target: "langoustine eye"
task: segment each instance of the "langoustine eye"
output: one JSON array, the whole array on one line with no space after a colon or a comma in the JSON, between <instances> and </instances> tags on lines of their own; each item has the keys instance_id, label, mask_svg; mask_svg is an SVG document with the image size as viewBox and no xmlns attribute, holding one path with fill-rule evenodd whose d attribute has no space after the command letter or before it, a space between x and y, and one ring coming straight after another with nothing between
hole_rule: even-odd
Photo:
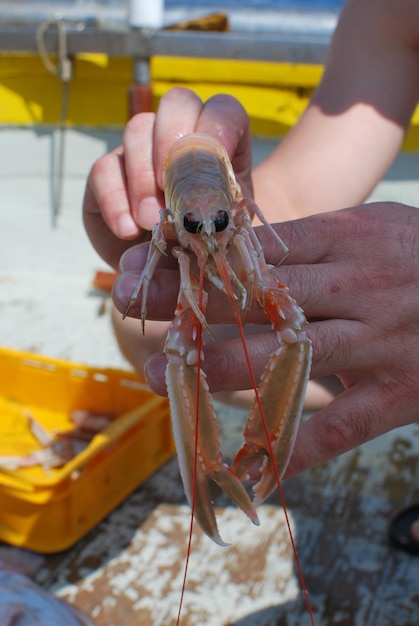
<instances>
[{"instance_id":1,"label":"langoustine eye","mask_svg":"<svg viewBox=\"0 0 419 626\"><path fill-rule=\"evenodd\" d=\"M195 216L191 211L185 214L183 222L185 229L189 232L195 234L201 231L202 227L202 221L196 220ZM215 230L215 232L220 232L226 229L229 223L229 218L228 213L224 210L220 210L216 212L216 216L213 221Z\"/></svg>"},{"instance_id":2,"label":"langoustine eye","mask_svg":"<svg viewBox=\"0 0 419 626\"><path fill-rule=\"evenodd\" d=\"M183 222L185 229L189 232L194 234L201 231L202 227L202 222L199 222L201 221L195 219L195 215L190 212L185 214Z\"/></svg>"},{"instance_id":3,"label":"langoustine eye","mask_svg":"<svg viewBox=\"0 0 419 626\"><path fill-rule=\"evenodd\" d=\"M228 213L224 210L219 210L217 213L215 220L214 218L214 223L216 232L220 232L226 229L229 223L229 218Z\"/></svg>"}]
</instances>

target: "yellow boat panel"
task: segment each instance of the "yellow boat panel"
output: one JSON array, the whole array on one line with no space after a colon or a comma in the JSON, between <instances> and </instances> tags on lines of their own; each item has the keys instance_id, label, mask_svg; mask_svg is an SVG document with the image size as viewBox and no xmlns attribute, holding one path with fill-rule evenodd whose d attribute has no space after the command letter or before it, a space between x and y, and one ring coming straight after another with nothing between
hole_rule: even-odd
<instances>
[{"instance_id":1,"label":"yellow boat panel","mask_svg":"<svg viewBox=\"0 0 419 626\"><path fill-rule=\"evenodd\" d=\"M236 84L260 86L270 86L314 88L319 83L323 70L322 66L316 65L234 60L202 59L179 57L156 56L151 61L151 73L154 81L162 81L196 83L213 83Z\"/></svg>"},{"instance_id":2,"label":"yellow boat panel","mask_svg":"<svg viewBox=\"0 0 419 626\"><path fill-rule=\"evenodd\" d=\"M287 132L296 122L305 108L322 75L322 67L317 65L248 61L182 58L178 57L156 57L151 60L150 68L154 107L165 92L175 86L183 86L192 89L204 100L217 93L227 93L239 99L250 116L252 130L255 134L280 136ZM132 58L115 58L100 54L80 54L74 60L74 73L69 89L67 124L76 126L101 127L123 127L128 117L128 89L132 85L134 70ZM62 83L46 70L39 56L26 53L0 53L0 124L9 125L59 124L61 120ZM404 144L404 149L417 149L419 145L419 107L415 113Z\"/></svg>"},{"instance_id":3,"label":"yellow boat panel","mask_svg":"<svg viewBox=\"0 0 419 626\"><path fill-rule=\"evenodd\" d=\"M151 61L151 80L155 106L161 96L176 84L191 88L204 100L219 92L232 94L241 101L251 117L253 131L265 134L281 134L294 124L305 107L312 91L321 76L322 67L246 61L218 61L210 59L197 59L157 57ZM68 125L93 126L123 126L128 116L128 104L127 91L132 83L133 63L132 59L116 59L102 55L86 54L77 56L74 63L74 74L70 85L67 121ZM35 124L59 124L61 113L62 83L47 71L38 56L22 53L0 54L0 124L30 125Z\"/></svg>"},{"instance_id":4,"label":"yellow boat panel","mask_svg":"<svg viewBox=\"0 0 419 626\"><path fill-rule=\"evenodd\" d=\"M128 105L127 90L132 78L132 59L111 58L106 55L77 55L74 62L73 76L69 88L69 101L67 123L71 125L84 126L121 126L126 122L128 114ZM60 124L61 113L62 83L57 77L49 73L38 56L20 53L10 54L0 53L0 124L15 125Z\"/></svg>"},{"instance_id":5,"label":"yellow boat panel","mask_svg":"<svg viewBox=\"0 0 419 626\"><path fill-rule=\"evenodd\" d=\"M237 98L244 106L251 120L252 131L258 134L269 134L280 135L293 126L307 105L312 90L297 91L280 88L243 85L228 85L214 82L210 83L176 83L176 86L191 88L204 100L219 93L227 93ZM171 82L153 81L153 95L157 101L165 93L175 85Z\"/></svg>"}]
</instances>

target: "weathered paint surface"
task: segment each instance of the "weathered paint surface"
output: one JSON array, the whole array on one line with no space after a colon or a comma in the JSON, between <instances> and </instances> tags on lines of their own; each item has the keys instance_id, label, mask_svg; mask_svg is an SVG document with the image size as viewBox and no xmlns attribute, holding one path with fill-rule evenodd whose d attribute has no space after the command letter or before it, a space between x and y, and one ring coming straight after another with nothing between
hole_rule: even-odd
<instances>
[{"instance_id":1,"label":"weathered paint surface","mask_svg":"<svg viewBox=\"0 0 419 626\"><path fill-rule=\"evenodd\" d=\"M419 607L419 559L397 551L387 543L388 522L398 509L419 499L418 464L419 426L412 426L391 434L286 483L285 490L297 544L317 626L416 626ZM136 625L153 626L175 624L181 588L190 512L184 500L176 464L173 459L84 540L66 554L48 558L37 580L83 610L100 626ZM215 546L196 527L182 619L183 626L298 626L309 623L279 500L275 497L260 509L261 527L256 529L237 509L219 502L220 531L232 545L226 549ZM228 410L228 442L233 444L240 411Z\"/></svg>"}]
</instances>

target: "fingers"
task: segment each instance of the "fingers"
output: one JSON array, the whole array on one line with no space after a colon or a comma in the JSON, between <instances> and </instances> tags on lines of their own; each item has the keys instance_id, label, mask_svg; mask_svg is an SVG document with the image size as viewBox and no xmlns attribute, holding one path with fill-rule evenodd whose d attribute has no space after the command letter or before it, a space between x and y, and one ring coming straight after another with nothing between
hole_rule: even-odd
<instances>
[{"instance_id":1,"label":"fingers","mask_svg":"<svg viewBox=\"0 0 419 626\"><path fill-rule=\"evenodd\" d=\"M332 459L395 428L411 423L416 420L416 403L412 403L408 396L406 400L402 388L396 400L392 391L388 393L380 381L368 376L354 375L353 385L336 398L327 406L301 425L298 432L294 450L284 478L287 478ZM165 396L164 373L166 362L164 355L155 355L146 363L146 377L153 391ZM224 362L221 358L217 363L223 368L222 376L228 376L228 384L223 388L228 388L230 381L234 389L238 389L236 359L228 365L228 358L225 358L227 368L224 372ZM211 385L215 377L209 372L208 381ZM210 347L207 347L204 365L210 353Z\"/></svg>"},{"instance_id":2,"label":"fingers","mask_svg":"<svg viewBox=\"0 0 419 626\"><path fill-rule=\"evenodd\" d=\"M242 344L239 339L231 339L206 345L204 349L204 356L202 367L208 376L207 381L211 391L228 391L252 388L252 382ZM255 377L259 379L266 365L266 354L270 354L277 345L276 338L273 332L246 337L246 344L250 356ZM164 373L167 362L165 355L157 354L148 359L145 368L146 379L152 390L160 395L167 395L164 379Z\"/></svg>"},{"instance_id":3,"label":"fingers","mask_svg":"<svg viewBox=\"0 0 419 626\"><path fill-rule=\"evenodd\" d=\"M154 139L157 147L155 154L156 169L162 172L165 159L171 147L180 137L196 132L207 134L218 140L225 148L230 158L236 160L235 164L240 172L246 168L250 168L251 157L250 150L250 130L248 116L244 108L234 97L224 94L219 94L212 97L203 103L195 93L187 89L181 88L174 88L162 97L157 114ZM158 177L159 185L163 184L162 178Z\"/></svg>"},{"instance_id":4,"label":"fingers","mask_svg":"<svg viewBox=\"0 0 419 626\"><path fill-rule=\"evenodd\" d=\"M245 187L244 191L247 195L252 194L250 174L251 168L251 140L249 120L246 111L236 99L229 95L221 94L212 97L204 103L191 91L181 88L176 88L169 92L161 99L157 116L154 139L156 148L154 155L157 179L160 186L163 187L163 173L164 164L170 149L177 139L185 135L195 132L207 134L218 140L225 148L230 158L237 177Z\"/></svg>"},{"instance_id":5,"label":"fingers","mask_svg":"<svg viewBox=\"0 0 419 626\"><path fill-rule=\"evenodd\" d=\"M353 274L343 263L327 264L313 265L284 265L274 271L283 284L287 285L292 297L304 311L306 318L310 320L316 320L331 317L339 319L347 317L349 311L353 310L356 299L355 292L352 288Z\"/></svg>"},{"instance_id":6,"label":"fingers","mask_svg":"<svg viewBox=\"0 0 419 626\"><path fill-rule=\"evenodd\" d=\"M114 234L122 238L136 236L139 231L135 224L129 224L125 229L124 220L124 215L130 212L127 194L126 179L124 168L124 159L120 150L110 153L99 159L93 166L88 177L86 194L84 201L84 214L101 214L104 220Z\"/></svg>"},{"instance_id":7,"label":"fingers","mask_svg":"<svg viewBox=\"0 0 419 626\"><path fill-rule=\"evenodd\" d=\"M154 271L152 280L149 286L147 301L147 318L151 320L173 320L180 285L180 280L177 261L170 252L166 255L162 255L158 268ZM135 290L142 271L145 265L149 248L149 243L131 247L121 256L119 267L121 273L114 283L112 293L113 300L117 309L124 315L129 305L131 305L131 297ZM141 298L138 298L136 303L130 307L129 316L137 318L141 317Z\"/></svg>"},{"instance_id":8,"label":"fingers","mask_svg":"<svg viewBox=\"0 0 419 626\"><path fill-rule=\"evenodd\" d=\"M176 88L171 90L162 97L160 101L156 122L154 138L155 147L153 156L157 181L160 188L164 188L163 172L166 159L171 148L176 141L183 136L195 132L197 128L199 118L204 105L198 96L190 90L181 88Z\"/></svg>"},{"instance_id":9,"label":"fingers","mask_svg":"<svg viewBox=\"0 0 419 626\"><path fill-rule=\"evenodd\" d=\"M286 265L328 263L338 260L361 265L367 260L369 264L375 260L371 255L372 242L387 253L378 261L385 262L392 255L400 254L400 244L404 244L407 224L411 225L410 230L417 228L419 219L415 208L393 203L373 203L326 213L320 213L296 220L274 224L274 228L290 250L290 254L285 263ZM281 253L267 230L259 227L256 231L262 243L267 262L276 266L281 259Z\"/></svg>"},{"instance_id":10,"label":"fingers","mask_svg":"<svg viewBox=\"0 0 419 626\"><path fill-rule=\"evenodd\" d=\"M225 146L237 172L251 193L250 167L251 163L250 136L248 118L243 108L233 97L220 95L213 97L205 104L190 90L179 88L170 91L161 100L157 114L145 113L133 117L126 126L121 147L99 159L93 166L88 179L83 208L86 230L96 250L115 267L117 253L121 254L128 245L117 240L132 241L137 238L141 239L143 231L150 231L159 220L159 210L164 207L164 165L171 147L181 136L195 132L207 133L219 139Z\"/></svg>"},{"instance_id":11,"label":"fingers","mask_svg":"<svg viewBox=\"0 0 419 626\"><path fill-rule=\"evenodd\" d=\"M247 113L240 103L231 96L221 94L211 98L206 102L199 119L196 130L213 136L224 146L231 161L236 177L241 185L245 197L253 197L252 185L250 175L252 164L251 138L249 121Z\"/></svg>"},{"instance_id":12,"label":"fingers","mask_svg":"<svg viewBox=\"0 0 419 626\"><path fill-rule=\"evenodd\" d=\"M175 308L179 291L179 277L177 272L162 269L154 271L153 279L148 288L147 301L147 319L156 321L160 320L165 321L173 320ZM139 275L135 273L126 272L118 277L114 283L112 293L113 301L116 307L121 314L125 314L129 306L129 317L137 318L141 318L141 298L140 296L134 304L130 304L130 298L137 286ZM164 302L159 302L159 294L164 293Z\"/></svg>"},{"instance_id":13,"label":"fingers","mask_svg":"<svg viewBox=\"0 0 419 626\"><path fill-rule=\"evenodd\" d=\"M338 319L347 317L349 313L354 317L361 312L363 304L357 297L360 287L359 273L353 272L350 266L338 262L313 265L283 265L275 271L281 282L289 286L290 294L303 309L308 319L315 320L331 317ZM148 316L152 319L158 319L161 313L166 320L168 312L173 312L177 296L176 291L179 287L179 277L176 263L169 251L167 256L162 256L157 270L155 271L148 296ZM129 249L122 257L120 267L122 272L128 272L130 276L121 275L115 286L116 303L119 308L127 306L136 283L135 274L140 274L145 264L148 246L136 246ZM235 319L233 310L221 292L206 283L205 288L209 294L209 302L206 314L209 323L231 323ZM249 314L248 321L252 323L265 323L265 317L260 307L256 304ZM131 312L132 317L137 315L135 306Z\"/></svg>"},{"instance_id":14,"label":"fingers","mask_svg":"<svg viewBox=\"0 0 419 626\"><path fill-rule=\"evenodd\" d=\"M322 263L334 259L336 255L336 249L341 253L354 247L354 242L351 237L353 214L351 209L346 209L325 214L320 213L296 220L274 224L273 227L291 252L285 262L286 265L301 264L313 264ZM282 261L283 254L275 240L266 228L260 227L255 229L262 244L267 262L275 266Z\"/></svg>"},{"instance_id":15,"label":"fingers","mask_svg":"<svg viewBox=\"0 0 419 626\"><path fill-rule=\"evenodd\" d=\"M174 260L170 255L167 257L163 257L159 266L153 273L153 278L148 288L147 297L147 319L154 320L169 320L173 319L180 286L179 273L177 267L170 269ZM212 285L205 283L205 289L209 296L209 302L206 311L206 317L209 323L222 324L227 324L235 322L234 311L227 296ZM122 314L126 311L138 282L140 274L136 269L127 269L127 264L123 263L123 272L115 281L112 294L115 305ZM254 300L248 315L248 322L262 324L269 323L258 303ZM139 318L141 315L140 298L130 307L129 316ZM133 260L130 248L122 258ZM147 246L137 246L143 250L143 254L146 254ZM138 259L138 253L134 254Z\"/></svg>"},{"instance_id":16,"label":"fingers","mask_svg":"<svg viewBox=\"0 0 419 626\"><path fill-rule=\"evenodd\" d=\"M218 139L226 148L241 176L246 177L250 180L251 156L248 117L242 106L231 96L215 96L204 104L198 96L188 89L176 88L171 90L162 97L157 114L145 114L137 115L129 121L126 127L123 140L128 191L133 221L149 231L158 220L158 210L164 206L164 168L167 157L171 148L180 137L195 132L207 133Z\"/></svg>"},{"instance_id":17,"label":"fingers","mask_svg":"<svg viewBox=\"0 0 419 626\"><path fill-rule=\"evenodd\" d=\"M125 214L125 219L136 225L148 230L152 229L159 219L159 211L164 205L163 193L156 180L153 159L153 140L155 121L155 115L151 113L144 113L133 117L127 124L125 128L123 138L124 160L129 214Z\"/></svg>"},{"instance_id":18,"label":"fingers","mask_svg":"<svg viewBox=\"0 0 419 626\"><path fill-rule=\"evenodd\" d=\"M336 398L327 406L301 425L298 432L293 453L285 474L285 479L325 462L340 455L397 427L403 426L413 421L416 414L416 407L410 407L408 402L404 403L402 393L397 404L392 397L383 392L383 387L377 382L366 377L357 379L354 385ZM146 377L152 389L161 395L167 395L164 383L164 372L167 361L163 355L155 355L146 363ZM235 370L231 369L229 374L234 385Z\"/></svg>"},{"instance_id":19,"label":"fingers","mask_svg":"<svg viewBox=\"0 0 419 626\"><path fill-rule=\"evenodd\" d=\"M346 321L332 321L318 323L309 327L307 333L313 344L313 361L311 374L312 378L333 375L339 372L352 371L354 362L360 367L364 359L365 345L363 340L354 345L353 337L357 336L357 323ZM231 339L222 341L210 342L204 347L204 358L202 367L207 376L207 381L212 392L250 389L252 385L247 359L240 339ZM279 347L275 332L268 330L264 332L246 336L246 344L250 362L255 378L259 380L271 354ZM149 359L146 365L146 377L153 391L161 395L165 395L164 371L166 363L165 355L155 355ZM215 337L217 334L217 326L213 327Z\"/></svg>"},{"instance_id":20,"label":"fingers","mask_svg":"<svg viewBox=\"0 0 419 626\"><path fill-rule=\"evenodd\" d=\"M161 396L167 396L168 394L165 381L165 371L167 364L167 357L163 354L155 354L146 361L144 369L144 375L147 383L153 392Z\"/></svg>"},{"instance_id":21,"label":"fingers","mask_svg":"<svg viewBox=\"0 0 419 626\"><path fill-rule=\"evenodd\" d=\"M133 223L130 217L130 210L126 188L126 179L123 164L123 158L119 152L113 152L103 157L96 162L89 175L83 201L83 218L86 231L93 245L99 254L111 265L117 269L120 255L130 246L134 243L133 238L141 239L141 232L137 225Z\"/></svg>"},{"instance_id":22,"label":"fingers","mask_svg":"<svg viewBox=\"0 0 419 626\"><path fill-rule=\"evenodd\" d=\"M412 421L411 412L402 410L404 403L402 397L396 405L393 398L391 402L383 391L383 387L371 380L364 379L359 381L352 387L340 395L327 406L301 425L298 432L294 449L291 459L286 471L286 478L318 465L379 436L394 428L406 425Z\"/></svg>"},{"instance_id":23,"label":"fingers","mask_svg":"<svg viewBox=\"0 0 419 626\"><path fill-rule=\"evenodd\" d=\"M223 145L231 158L237 154L242 157L243 147L249 148L250 144L245 144L250 138L250 133L248 121L248 116L242 105L233 97L226 94L219 94L207 100L202 110L195 131L211 135Z\"/></svg>"},{"instance_id":24,"label":"fingers","mask_svg":"<svg viewBox=\"0 0 419 626\"><path fill-rule=\"evenodd\" d=\"M293 452L284 477L288 478L305 470L325 462L362 443L373 436L368 437L368 425L371 421L371 412L368 397L363 397L358 388L353 387L340 395L327 406L301 425L298 431Z\"/></svg>"}]
</instances>

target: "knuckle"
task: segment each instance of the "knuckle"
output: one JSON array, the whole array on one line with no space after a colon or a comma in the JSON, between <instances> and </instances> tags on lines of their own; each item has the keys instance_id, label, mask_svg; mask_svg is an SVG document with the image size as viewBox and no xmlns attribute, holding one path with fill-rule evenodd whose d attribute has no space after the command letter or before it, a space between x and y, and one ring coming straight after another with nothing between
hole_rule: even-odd
<instances>
[{"instance_id":1,"label":"knuckle","mask_svg":"<svg viewBox=\"0 0 419 626\"><path fill-rule=\"evenodd\" d=\"M399 416L398 421L399 424L406 424L410 422L413 415L416 422L417 420L417 411L418 383L416 369L399 366L399 371L395 372L397 365L397 358L393 363L389 363L388 367L393 371L381 372L377 384L379 388L385 413L390 425L394 414L394 407L398 407Z\"/></svg>"},{"instance_id":2,"label":"knuckle","mask_svg":"<svg viewBox=\"0 0 419 626\"><path fill-rule=\"evenodd\" d=\"M383 433L388 429L384 426L385 419L378 421L377 416L385 413L381 397L370 387L367 399L354 386L354 392L350 389L341 396L341 400L334 406L333 410L326 410L317 432L318 440L323 449L325 458L331 458L356 447Z\"/></svg>"},{"instance_id":3,"label":"knuckle","mask_svg":"<svg viewBox=\"0 0 419 626\"><path fill-rule=\"evenodd\" d=\"M317 303L321 296L318 281L318 274L312 271L311 266L300 265L296 266L291 265L286 267L287 279L287 285L290 291L290 294L303 309L307 306L313 307Z\"/></svg>"},{"instance_id":4,"label":"knuckle","mask_svg":"<svg viewBox=\"0 0 419 626\"><path fill-rule=\"evenodd\" d=\"M308 327L308 333L313 345L313 372L317 376L336 374L343 370L349 363L353 353L352 340L350 333L346 332L342 324L334 324L326 322L314 323Z\"/></svg>"},{"instance_id":5,"label":"knuckle","mask_svg":"<svg viewBox=\"0 0 419 626\"><path fill-rule=\"evenodd\" d=\"M302 425L300 429L302 436L297 438L297 442L287 470L287 475L292 475L325 462L355 447L370 438L370 421L363 411L347 411L337 407L333 409L325 409Z\"/></svg>"},{"instance_id":6,"label":"knuckle","mask_svg":"<svg viewBox=\"0 0 419 626\"><path fill-rule=\"evenodd\" d=\"M330 458L348 450L354 447L358 444L366 440L368 429L367 425L368 421L365 414L361 415L355 413L351 413L343 416L335 415L323 421L320 427L319 437L325 458Z\"/></svg>"},{"instance_id":7,"label":"knuckle","mask_svg":"<svg viewBox=\"0 0 419 626\"><path fill-rule=\"evenodd\" d=\"M292 265L301 261L301 254L305 255L307 251L305 247L302 247L302 242L311 241L312 243L313 237L317 236L317 229L311 225L317 216L311 216L304 218L286 222L282 222L274 226L275 229L289 249L290 253L285 262L286 265Z\"/></svg>"},{"instance_id":8,"label":"knuckle","mask_svg":"<svg viewBox=\"0 0 419 626\"><path fill-rule=\"evenodd\" d=\"M108 153L98 158L92 166L90 171L90 175L89 177L91 180L102 179L104 175L108 172L109 166L114 157Z\"/></svg>"}]
</instances>

